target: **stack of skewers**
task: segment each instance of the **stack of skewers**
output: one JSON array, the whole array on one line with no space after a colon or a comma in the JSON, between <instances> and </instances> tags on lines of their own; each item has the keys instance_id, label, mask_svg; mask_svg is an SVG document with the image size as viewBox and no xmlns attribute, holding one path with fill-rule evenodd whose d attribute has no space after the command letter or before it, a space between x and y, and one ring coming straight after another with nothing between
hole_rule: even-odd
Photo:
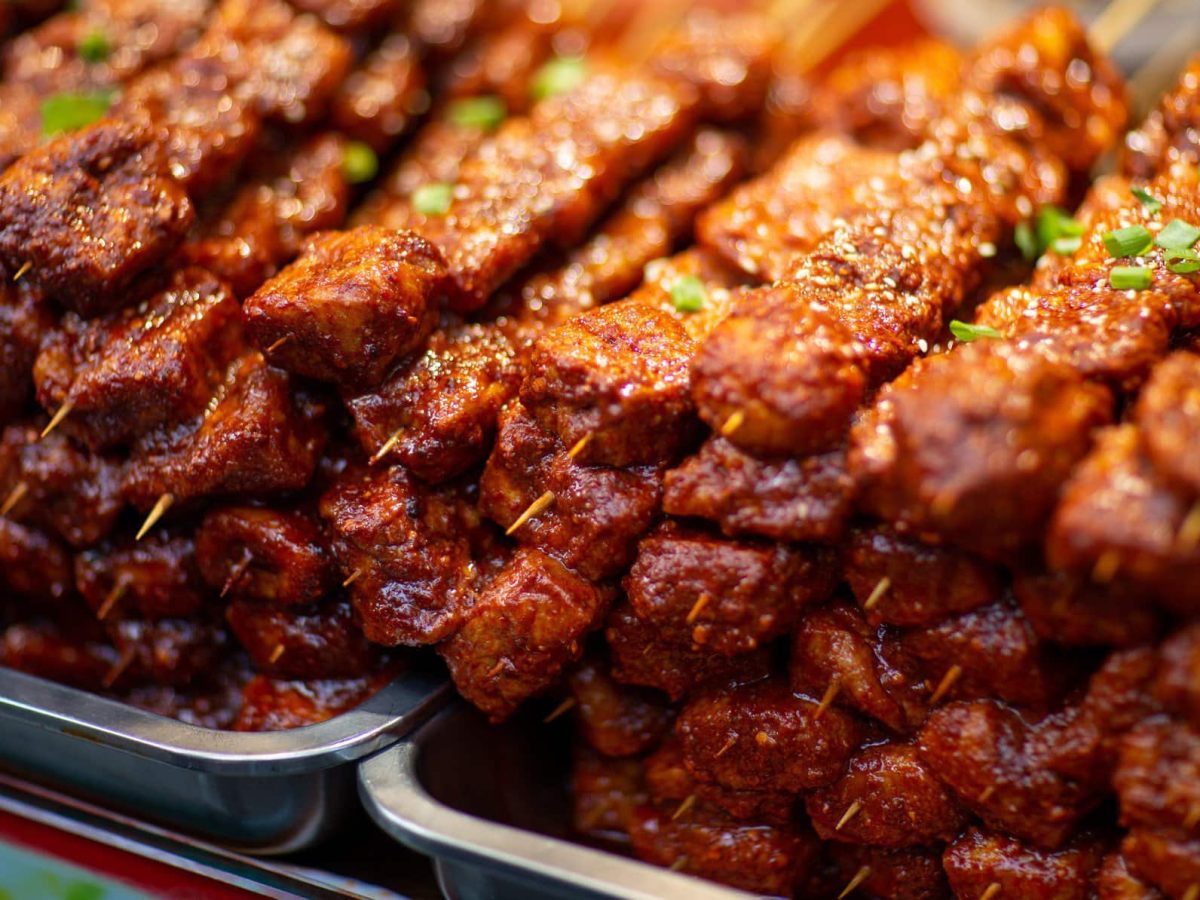
<instances>
[{"instance_id":1,"label":"stack of skewers","mask_svg":"<svg viewBox=\"0 0 1200 900\"><path fill-rule=\"evenodd\" d=\"M498 722L539 696L577 725L573 786L580 835L628 844L641 859L765 894L807 896L1200 898L1200 565L1200 471L1188 448L1200 425L1200 61L1132 133L1121 79L1070 13L1044 9L966 55L932 40L851 61L817 83L803 75L852 18L833 3L784 2L735 14L666 5L367 0L86 1L6 40L0 89L0 418L1 663L215 727L278 729L318 721L360 701L404 663L396 648L434 647L462 695ZM1097 161L1117 149L1119 174L1088 182Z\"/></svg>"}]
</instances>

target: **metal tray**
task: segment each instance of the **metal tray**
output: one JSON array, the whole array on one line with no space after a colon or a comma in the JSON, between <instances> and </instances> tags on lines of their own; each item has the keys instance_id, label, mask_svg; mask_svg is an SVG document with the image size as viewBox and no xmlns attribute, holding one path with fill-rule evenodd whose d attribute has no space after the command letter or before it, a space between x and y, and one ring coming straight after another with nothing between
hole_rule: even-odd
<instances>
[{"instance_id":1,"label":"metal tray","mask_svg":"<svg viewBox=\"0 0 1200 900\"><path fill-rule=\"evenodd\" d=\"M239 851L264 855L290 852L309 846L329 834L354 805L354 763L394 742L445 702L449 691L443 674L415 666L356 708L323 723L276 733L234 733L192 726L101 697L0 668L0 767L27 779Z\"/></svg>"},{"instance_id":2,"label":"metal tray","mask_svg":"<svg viewBox=\"0 0 1200 900\"><path fill-rule=\"evenodd\" d=\"M612 852L570 842L566 729L544 725L537 719L524 719L498 727L489 725L481 715L459 702L439 713L407 739L359 764L359 793L369 813L384 830L409 847L434 857L442 890L450 900L551 900L589 898L620 898L624 900L660 900L679 897L689 900L743 900L751 895L646 864Z\"/></svg>"}]
</instances>

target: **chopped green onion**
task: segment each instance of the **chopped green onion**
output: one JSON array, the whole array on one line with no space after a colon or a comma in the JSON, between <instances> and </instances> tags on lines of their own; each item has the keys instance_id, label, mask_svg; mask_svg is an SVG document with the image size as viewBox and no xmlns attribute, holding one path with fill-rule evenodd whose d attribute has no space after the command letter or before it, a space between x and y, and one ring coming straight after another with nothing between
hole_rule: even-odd
<instances>
[{"instance_id":1,"label":"chopped green onion","mask_svg":"<svg viewBox=\"0 0 1200 900\"><path fill-rule=\"evenodd\" d=\"M1072 255L1079 250L1082 244L1082 237L1076 236L1071 237L1061 237L1054 240L1051 245L1051 249L1057 254L1065 256Z\"/></svg>"},{"instance_id":2,"label":"chopped green onion","mask_svg":"<svg viewBox=\"0 0 1200 900\"><path fill-rule=\"evenodd\" d=\"M115 95L108 91L91 93L61 93L52 95L43 100L40 108L43 135L48 136L80 129L102 118L108 113Z\"/></svg>"},{"instance_id":3,"label":"chopped green onion","mask_svg":"<svg viewBox=\"0 0 1200 900\"><path fill-rule=\"evenodd\" d=\"M1116 266L1110 272L1110 286L1117 290L1132 290L1139 291L1149 288L1153 279L1153 270L1147 267L1133 266Z\"/></svg>"},{"instance_id":4,"label":"chopped green onion","mask_svg":"<svg viewBox=\"0 0 1200 900\"><path fill-rule=\"evenodd\" d=\"M954 337L961 342L968 343L980 338L996 339L1003 337L996 329L983 325L977 325L956 320L952 320L949 325L949 329Z\"/></svg>"},{"instance_id":5,"label":"chopped green onion","mask_svg":"<svg viewBox=\"0 0 1200 900\"><path fill-rule=\"evenodd\" d=\"M496 128L507 116L507 108L504 100L498 96L488 95L461 99L453 103L448 112L448 118L453 124L463 127L470 127L490 132Z\"/></svg>"},{"instance_id":6,"label":"chopped green onion","mask_svg":"<svg viewBox=\"0 0 1200 900\"><path fill-rule=\"evenodd\" d=\"M1143 188L1131 188L1131 192L1142 204L1146 211L1152 215L1156 214L1162 210L1162 203Z\"/></svg>"},{"instance_id":7,"label":"chopped green onion","mask_svg":"<svg viewBox=\"0 0 1200 900\"><path fill-rule=\"evenodd\" d=\"M1160 232L1155 240L1156 245L1167 250L1190 249L1200 238L1200 228L1189 224L1178 219L1174 219Z\"/></svg>"},{"instance_id":8,"label":"chopped green onion","mask_svg":"<svg viewBox=\"0 0 1200 900\"><path fill-rule=\"evenodd\" d=\"M370 181L376 176L379 166L378 158L375 152L368 144L357 141L352 141L345 147L341 164L341 171L346 180L352 184L360 184Z\"/></svg>"},{"instance_id":9,"label":"chopped green onion","mask_svg":"<svg viewBox=\"0 0 1200 900\"><path fill-rule=\"evenodd\" d=\"M82 59L90 63L99 63L105 61L111 53L112 47L106 35L98 29L94 29L84 36L77 46L77 51Z\"/></svg>"},{"instance_id":10,"label":"chopped green onion","mask_svg":"<svg viewBox=\"0 0 1200 900\"><path fill-rule=\"evenodd\" d=\"M583 82L587 72L585 60L578 56L566 56L553 59L544 64L534 76L531 85L531 94L536 101L572 90Z\"/></svg>"},{"instance_id":11,"label":"chopped green onion","mask_svg":"<svg viewBox=\"0 0 1200 900\"><path fill-rule=\"evenodd\" d=\"M1063 210L1053 205L1046 205L1039 210L1033 222L1025 221L1018 224L1014 233L1015 241L1027 262L1033 263L1049 248L1053 246L1055 241L1064 238L1081 237L1084 232L1084 226Z\"/></svg>"},{"instance_id":12,"label":"chopped green onion","mask_svg":"<svg viewBox=\"0 0 1200 900\"><path fill-rule=\"evenodd\" d=\"M1194 274L1200 271L1200 253L1190 249L1175 249L1164 251L1168 270L1176 274Z\"/></svg>"},{"instance_id":13,"label":"chopped green onion","mask_svg":"<svg viewBox=\"0 0 1200 900\"><path fill-rule=\"evenodd\" d=\"M1040 251L1036 234L1031 223L1027 221L1022 221L1016 227L1014 233L1014 239L1025 260L1030 263L1035 262L1040 255Z\"/></svg>"},{"instance_id":14,"label":"chopped green onion","mask_svg":"<svg viewBox=\"0 0 1200 900\"><path fill-rule=\"evenodd\" d=\"M438 182L420 186L412 193L412 202L415 209L420 213L425 215L436 216L444 215L449 209L452 203L454 186L448 183Z\"/></svg>"},{"instance_id":15,"label":"chopped green onion","mask_svg":"<svg viewBox=\"0 0 1200 900\"><path fill-rule=\"evenodd\" d=\"M703 309L707 301L707 291L704 284L696 275L686 275L679 279L671 289L671 297L675 310L682 312L697 312Z\"/></svg>"},{"instance_id":16,"label":"chopped green onion","mask_svg":"<svg viewBox=\"0 0 1200 900\"><path fill-rule=\"evenodd\" d=\"M1134 225L1109 231L1103 235L1103 241L1110 255L1115 258L1122 258L1138 256L1149 250L1153 245L1154 241L1153 236L1148 229L1141 225Z\"/></svg>"}]
</instances>

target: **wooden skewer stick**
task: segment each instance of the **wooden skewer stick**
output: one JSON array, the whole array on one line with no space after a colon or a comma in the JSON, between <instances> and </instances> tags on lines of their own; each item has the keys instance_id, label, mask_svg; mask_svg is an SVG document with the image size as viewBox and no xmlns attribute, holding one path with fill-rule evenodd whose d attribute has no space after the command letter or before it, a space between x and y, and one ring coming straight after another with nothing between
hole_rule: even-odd
<instances>
[{"instance_id":1,"label":"wooden skewer stick","mask_svg":"<svg viewBox=\"0 0 1200 900\"><path fill-rule=\"evenodd\" d=\"M14 283L20 280L26 273L32 269L32 261L26 260L14 275L12 279Z\"/></svg>"},{"instance_id":2,"label":"wooden skewer stick","mask_svg":"<svg viewBox=\"0 0 1200 900\"><path fill-rule=\"evenodd\" d=\"M241 560L232 568L220 592L219 597L223 599L244 574L254 557L247 548L243 553Z\"/></svg>"},{"instance_id":3,"label":"wooden skewer stick","mask_svg":"<svg viewBox=\"0 0 1200 900\"><path fill-rule=\"evenodd\" d=\"M6 517L28 493L28 484L24 481L20 481L14 487L8 495L0 509L0 517Z\"/></svg>"},{"instance_id":4,"label":"wooden skewer stick","mask_svg":"<svg viewBox=\"0 0 1200 900\"><path fill-rule=\"evenodd\" d=\"M1200 884L1193 883L1187 888L1182 897L1182 900L1200 900Z\"/></svg>"},{"instance_id":5,"label":"wooden skewer stick","mask_svg":"<svg viewBox=\"0 0 1200 900\"><path fill-rule=\"evenodd\" d=\"M729 437L735 433L744 423L746 418L745 412L741 410L737 410L729 416L720 428L720 434L724 437Z\"/></svg>"},{"instance_id":6,"label":"wooden skewer stick","mask_svg":"<svg viewBox=\"0 0 1200 900\"><path fill-rule=\"evenodd\" d=\"M128 587L128 580L123 577L118 577L96 613L97 620L101 622L105 620Z\"/></svg>"},{"instance_id":7,"label":"wooden skewer stick","mask_svg":"<svg viewBox=\"0 0 1200 900\"><path fill-rule=\"evenodd\" d=\"M281 643L274 648L269 659L269 664L274 665L285 654L285 645Z\"/></svg>"},{"instance_id":8,"label":"wooden skewer stick","mask_svg":"<svg viewBox=\"0 0 1200 900\"><path fill-rule=\"evenodd\" d=\"M484 676L489 679L493 678L499 674L506 666L506 659L499 659L489 672Z\"/></svg>"},{"instance_id":9,"label":"wooden skewer stick","mask_svg":"<svg viewBox=\"0 0 1200 900\"><path fill-rule=\"evenodd\" d=\"M529 506L513 523L505 532L506 536L510 536L532 518L538 515L550 506L556 500L553 491L547 491L532 502Z\"/></svg>"},{"instance_id":10,"label":"wooden skewer stick","mask_svg":"<svg viewBox=\"0 0 1200 900\"><path fill-rule=\"evenodd\" d=\"M354 583L365 571L365 566L357 569L353 572L343 581L341 586L344 588L348 587Z\"/></svg>"},{"instance_id":11,"label":"wooden skewer stick","mask_svg":"<svg viewBox=\"0 0 1200 900\"><path fill-rule=\"evenodd\" d=\"M290 339L291 335L285 335L272 343L266 350L266 354L270 354L286 343Z\"/></svg>"},{"instance_id":12,"label":"wooden skewer stick","mask_svg":"<svg viewBox=\"0 0 1200 900\"><path fill-rule=\"evenodd\" d=\"M891 579L887 576L883 576L872 590L866 601L864 603L862 608L866 611L870 611L884 596L891 586Z\"/></svg>"},{"instance_id":13,"label":"wooden skewer stick","mask_svg":"<svg viewBox=\"0 0 1200 900\"><path fill-rule=\"evenodd\" d=\"M1188 553L1195 549L1200 542L1200 502L1196 502L1191 508L1181 524L1176 536L1176 545L1183 552Z\"/></svg>"},{"instance_id":14,"label":"wooden skewer stick","mask_svg":"<svg viewBox=\"0 0 1200 900\"><path fill-rule=\"evenodd\" d=\"M128 645L119 658L102 678L102 685L106 688L111 688L132 662L135 654L135 647L132 645Z\"/></svg>"},{"instance_id":15,"label":"wooden skewer stick","mask_svg":"<svg viewBox=\"0 0 1200 900\"><path fill-rule=\"evenodd\" d=\"M1185 830L1190 830L1200 823L1200 802L1194 802L1189 808L1188 812L1183 821L1183 826Z\"/></svg>"},{"instance_id":16,"label":"wooden skewer stick","mask_svg":"<svg viewBox=\"0 0 1200 900\"><path fill-rule=\"evenodd\" d=\"M696 601L687 615L684 623L689 625L693 624L710 601L708 593L702 593Z\"/></svg>"},{"instance_id":17,"label":"wooden skewer stick","mask_svg":"<svg viewBox=\"0 0 1200 900\"><path fill-rule=\"evenodd\" d=\"M553 710L543 719L543 723L547 724L558 718L576 705L576 701L574 697L567 697Z\"/></svg>"},{"instance_id":18,"label":"wooden skewer stick","mask_svg":"<svg viewBox=\"0 0 1200 900\"><path fill-rule=\"evenodd\" d=\"M66 400L58 409L38 437L44 438L52 432L69 414L73 408L73 404L70 400Z\"/></svg>"},{"instance_id":19,"label":"wooden skewer stick","mask_svg":"<svg viewBox=\"0 0 1200 900\"><path fill-rule=\"evenodd\" d=\"M1112 0L1092 24L1088 32L1089 41L1103 52L1108 52L1139 24L1148 13L1156 7L1161 0Z\"/></svg>"},{"instance_id":20,"label":"wooden skewer stick","mask_svg":"<svg viewBox=\"0 0 1200 900\"><path fill-rule=\"evenodd\" d=\"M930 706L935 706L950 690L961 675L963 671L960 665L954 664L947 671L935 689L930 699Z\"/></svg>"},{"instance_id":21,"label":"wooden skewer stick","mask_svg":"<svg viewBox=\"0 0 1200 900\"><path fill-rule=\"evenodd\" d=\"M1002 888L1000 884L996 882L992 882L987 887L981 895L980 894L979 900L991 900L1000 894Z\"/></svg>"},{"instance_id":22,"label":"wooden skewer stick","mask_svg":"<svg viewBox=\"0 0 1200 900\"><path fill-rule=\"evenodd\" d=\"M734 735L729 737L725 744L718 750L714 756L714 759L718 759L730 750L738 742L738 736Z\"/></svg>"},{"instance_id":23,"label":"wooden skewer stick","mask_svg":"<svg viewBox=\"0 0 1200 900\"><path fill-rule=\"evenodd\" d=\"M673 862L669 868L669 871L676 872L681 871L688 863L688 856L680 856Z\"/></svg>"},{"instance_id":24,"label":"wooden skewer stick","mask_svg":"<svg viewBox=\"0 0 1200 900\"><path fill-rule=\"evenodd\" d=\"M372 465L378 464L382 459L388 455L398 442L402 434L402 429L396 429L388 438L376 453L370 458L369 463Z\"/></svg>"},{"instance_id":25,"label":"wooden skewer stick","mask_svg":"<svg viewBox=\"0 0 1200 900\"><path fill-rule=\"evenodd\" d=\"M1120 557L1116 552L1110 550L1102 553L1094 565L1092 573L1092 580L1098 583L1105 584L1110 583L1116 575L1120 565Z\"/></svg>"},{"instance_id":26,"label":"wooden skewer stick","mask_svg":"<svg viewBox=\"0 0 1200 900\"><path fill-rule=\"evenodd\" d=\"M843 900L859 887L871 875L871 867L865 865L860 867L838 896L838 900Z\"/></svg>"},{"instance_id":27,"label":"wooden skewer stick","mask_svg":"<svg viewBox=\"0 0 1200 900\"><path fill-rule=\"evenodd\" d=\"M834 830L839 831L855 817L862 809L862 802L856 799L845 811L835 826Z\"/></svg>"},{"instance_id":28,"label":"wooden skewer stick","mask_svg":"<svg viewBox=\"0 0 1200 900\"><path fill-rule=\"evenodd\" d=\"M817 721L832 704L840 690L840 678L835 676L830 682L825 691L814 714L814 721Z\"/></svg>"},{"instance_id":29,"label":"wooden skewer stick","mask_svg":"<svg viewBox=\"0 0 1200 900\"><path fill-rule=\"evenodd\" d=\"M169 493L163 493L158 499L150 511L135 537L135 541L140 541L157 523L170 508L174 501L173 495Z\"/></svg>"},{"instance_id":30,"label":"wooden skewer stick","mask_svg":"<svg viewBox=\"0 0 1200 900\"><path fill-rule=\"evenodd\" d=\"M671 816L671 820L675 821L685 814L695 805L698 797L694 794L689 794L679 805Z\"/></svg>"},{"instance_id":31,"label":"wooden skewer stick","mask_svg":"<svg viewBox=\"0 0 1200 900\"><path fill-rule=\"evenodd\" d=\"M978 802L983 803L987 802L996 792L996 785L990 785L981 792L978 798Z\"/></svg>"},{"instance_id":32,"label":"wooden skewer stick","mask_svg":"<svg viewBox=\"0 0 1200 900\"><path fill-rule=\"evenodd\" d=\"M568 459L573 459L585 449L591 442L594 436L594 432L589 432L577 441L568 452Z\"/></svg>"}]
</instances>

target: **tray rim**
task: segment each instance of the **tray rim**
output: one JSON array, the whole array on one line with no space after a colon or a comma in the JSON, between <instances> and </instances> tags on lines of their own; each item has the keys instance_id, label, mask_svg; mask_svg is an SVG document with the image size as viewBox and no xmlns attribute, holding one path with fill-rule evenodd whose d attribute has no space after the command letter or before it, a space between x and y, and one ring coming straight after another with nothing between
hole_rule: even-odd
<instances>
[{"instance_id":1,"label":"tray rim","mask_svg":"<svg viewBox=\"0 0 1200 900\"><path fill-rule=\"evenodd\" d=\"M280 776L310 773L358 760L396 741L445 704L450 692L446 677L416 665L406 669L360 705L326 721L286 731L268 732L239 732L216 730L188 724L115 700L10 669L0 668L0 722L11 720L56 732L81 741L181 768L225 776Z\"/></svg>"},{"instance_id":2,"label":"tray rim","mask_svg":"<svg viewBox=\"0 0 1200 900\"><path fill-rule=\"evenodd\" d=\"M686 897L690 900L742 900L755 895L602 850L488 820L453 808L432 797L418 777L423 740L442 719L463 713L465 707L458 702L446 706L404 739L362 761L357 768L360 799L371 818L389 835L411 848L433 857L435 861L493 869L504 876L562 889L564 896L606 898L617 900L661 900L666 897Z\"/></svg>"}]
</instances>

